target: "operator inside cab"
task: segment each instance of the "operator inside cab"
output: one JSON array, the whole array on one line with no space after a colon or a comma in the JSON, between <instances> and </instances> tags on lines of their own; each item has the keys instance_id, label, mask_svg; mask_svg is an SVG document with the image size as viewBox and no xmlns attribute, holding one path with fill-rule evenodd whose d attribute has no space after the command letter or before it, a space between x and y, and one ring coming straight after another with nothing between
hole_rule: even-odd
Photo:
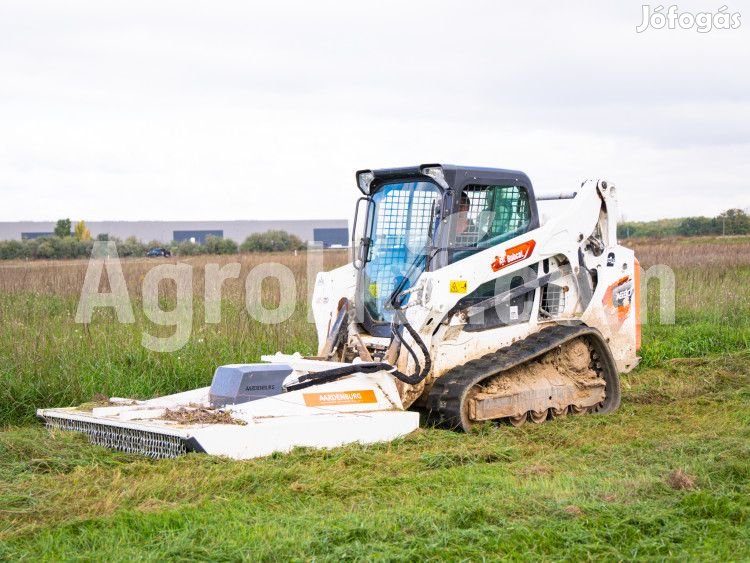
<instances>
[{"instance_id":1,"label":"operator inside cab","mask_svg":"<svg viewBox=\"0 0 750 563\"><path fill-rule=\"evenodd\" d=\"M471 212L472 202L467 192L461 193L455 225L453 246L458 247L475 247L486 232L481 234L474 219L470 217Z\"/></svg>"}]
</instances>

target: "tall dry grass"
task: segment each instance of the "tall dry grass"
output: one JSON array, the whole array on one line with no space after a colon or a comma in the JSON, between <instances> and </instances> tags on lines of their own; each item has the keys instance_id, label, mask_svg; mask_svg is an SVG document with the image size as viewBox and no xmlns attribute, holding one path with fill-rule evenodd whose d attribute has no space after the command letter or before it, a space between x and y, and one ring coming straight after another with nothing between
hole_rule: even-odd
<instances>
[{"instance_id":1,"label":"tall dry grass","mask_svg":"<svg viewBox=\"0 0 750 563\"><path fill-rule=\"evenodd\" d=\"M668 265L674 274L675 284L675 324L664 325L660 316L660 282L651 281L646 289L648 297L648 322L644 328L643 365L658 365L674 357L694 357L748 349L750 345L750 237L729 237L724 238L690 239L632 240L625 243L633 248L645 271L657 265Z\"/></svg>"},{"instance_id":2,"label":"tall dry grass","mask_svg":"<svg viewBox=\"0 0 750 563\"><path fill-rule=\"evenodd\" d=\"M627 240L623 244L634 250L643 267L649 267L656 264L665 264L678 269L693 269L715 268L723 269L737 267L750 267L750 237L727 237L726 239L714 238L634 239Z\"/></svg>"},{"instance_id":3,"label":"tall dry grass","mask_svg":"<svg viewBox=\"0 0 750 563\"><path fill-rule=\"evenodd\" d=\"M217 365L258 361L260 355L278 351L316 353L317 345L314 327L308 320L309 295L311 287L308 283L308 257L303 253L289 254L194 257L185 259L122 260L122 268L135 315L134 324L121 324L111 309L96 309L91 323L84 325L75 322L77 306L87 267L87 261L11 263L0 264L0 425L29 418L37 407L72 405L89 399L95 394L146 397L209 384ZM142 346L143 334L166 338L175 332L175 328L154 325L144 313L142 306L142 283L147 272L155 265L179 262L192 265L193 312L192 329L187 345L173 353L152 352ZM245 280L250 269L267 262L279 263L290 269L296 280L296 307L290 319L278 324L261 324L249 314L245 304ZM204 293L206 264L213 263L222 266L237 261L241 268L239 277L223 283L220 323L210 324L205 321ZM318 252L310 259L313 266L327 271L346 262L347 251ZM274 308L279 300L279 285L270 280L262 286L261 299L264 307ZM175 305L176 283L160 283L161 308L168 310Z\"/></svg>"},{"instance_id":4,"label":"tall dry grass","mask_svg":"<svg viewBox=\"0 0 750 563\"><path fill-rule=\"evenodd\" d=\"M676 310L683 314L689 313L701 316L710 316L718 321L750 311L750 239L746 238L724 241L713 239L705 241L693 239L653 240L633 240L627 242L634 250L644 270L660 265L669 266L675 274L676 292ZM650 291L650 307L656 315L657 303L655 286Z\"/></svg>"},{"instance_id":5,"label":"tall dry grass","mask_svg":"<svg viewBox=\"0 0 750 563\"><path fill-rule=\"evenodd\" d=\"M314 268L326 271L346 263L349 257L348 250L329 250L312 253L309 259L307 253L267 253L146 259L142 258L129 258L121 259L122 270L131 299L141 299L144 276L155 266L163 264L189 264L193 269L193 292L198 299L204 295L206 264L217 264L221 267L231 263L239 263L241 268L239 278L226 280L222 294L229 300L243 300L244 282L250 270L261 264L278 263L290 269L298 281L299 296L307 298L306 290L308 263ZM16 261L0 262L0 293L29 293L62 297L80 297L89 260L74 260L66 261L56 260L52 261Z\"/></svg>"}]
</instances>

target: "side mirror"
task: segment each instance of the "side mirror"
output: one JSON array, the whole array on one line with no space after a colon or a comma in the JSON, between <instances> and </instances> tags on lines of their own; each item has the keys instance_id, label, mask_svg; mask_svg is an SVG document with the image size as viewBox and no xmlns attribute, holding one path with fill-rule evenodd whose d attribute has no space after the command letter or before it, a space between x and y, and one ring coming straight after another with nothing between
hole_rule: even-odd
<instances>
[{"instance_id":1,"label":"side mirror","mask_svg":"<svg viewBox=\"0 0 750 563\"><path fill-rule=\"evenodd\" d=\"M359 198L356 203L355 208L354 221L351 233L351 256L353 265L356 270L362 269L367 259L367 253L362 254L362 246L365 242L364 236L360 241L360 246L355 245L358 227L360 208L361 204L364 202L366 206L366 214L364 224L362 227L362 234L366 234L370 221L373 207L372 200L369 196ZM369 251L369 238L367 245Z\"/></svg>"},{"instance_id":2,"label":"side mirror","mask_svg":"<svg viewBox=\"0 0 750 563\"><path fill-rule=\"evenodd\" d=\"M355 269L360 270L362 269L368 260L369 251L372 240L368 237L363 237L360 239L360 243L358 247L357 257L353 261L353 265Z\"/></svg>"}]
</instances>

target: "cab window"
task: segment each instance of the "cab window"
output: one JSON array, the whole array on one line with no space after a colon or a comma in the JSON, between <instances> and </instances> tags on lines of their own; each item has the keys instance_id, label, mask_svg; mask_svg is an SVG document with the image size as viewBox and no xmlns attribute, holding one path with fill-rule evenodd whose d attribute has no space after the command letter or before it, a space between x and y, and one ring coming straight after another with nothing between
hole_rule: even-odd
<instances>
[{"instance_id":1,"label":"cab window","mask_svg":"<svg viewBox=\"0 0 750 563\"><path fill-rule=\"evenodd\" d=\"M491 186L469 185L462 190L456 211L452 218L450 245L454 252L452 262L478 251L503 242L517 236L528 229L531 217L528 194L524 187L495 185Z\"/></svg>"}]
</instances>

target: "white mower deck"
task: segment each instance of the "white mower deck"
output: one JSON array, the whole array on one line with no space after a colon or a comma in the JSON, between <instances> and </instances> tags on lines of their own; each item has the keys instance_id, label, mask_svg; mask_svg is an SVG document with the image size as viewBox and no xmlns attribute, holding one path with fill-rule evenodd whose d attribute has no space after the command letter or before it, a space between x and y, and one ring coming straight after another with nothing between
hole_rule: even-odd
<instances>
[{"instance_id":1,"label":"white mower deck","mask_svg":"<svg viewBox=\"0 0 750 563\"><path fill-rule=\"evenodd\" d=\"M404 411L393 379L384 373L354 375L338 381L225 407L214 412L230 414L232 423L180 423L168 418L176 411L183 415L210 408L208 387L145 401L113 400L123 403L112 406L95 407L89 412L76 408L41 409L36 412L51 429L82 432L88 435L92 443L123 451L143 454L155 458L173 457L192 451L243 459L261 457L277 452L287 452L296 447L330 448L352 443L366 444L392 440L414 431L419 425L419 413Z\"/></svg>"}]
</instances>

